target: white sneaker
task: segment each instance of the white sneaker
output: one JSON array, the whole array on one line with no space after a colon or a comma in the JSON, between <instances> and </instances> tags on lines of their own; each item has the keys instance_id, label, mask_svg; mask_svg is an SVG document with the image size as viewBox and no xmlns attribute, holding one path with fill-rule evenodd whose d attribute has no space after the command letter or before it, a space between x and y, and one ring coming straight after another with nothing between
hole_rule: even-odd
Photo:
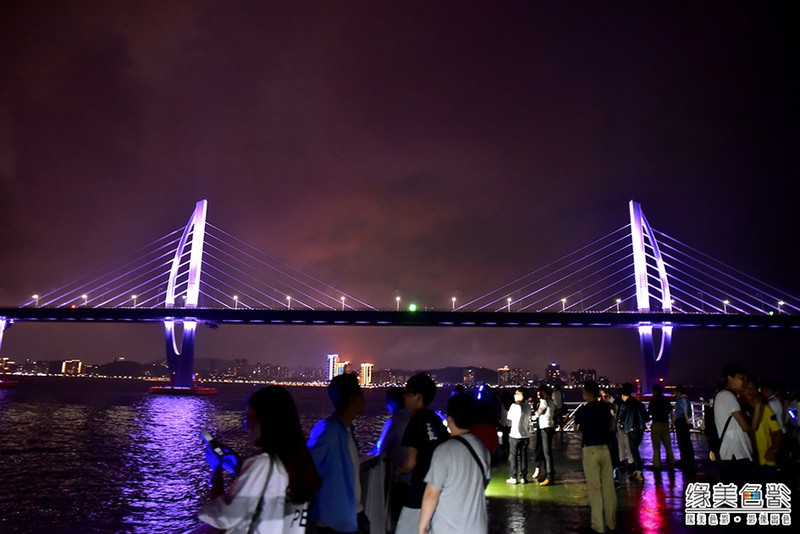
<instances>
[{"instance_id":1,"label":"white sneaker","mask_svg":"<svg viewBox=\"0 0 800 534\"><path fill-rule=\"evenodd\" d=\"M540 470L537 466L534 471L532 475L532 479L537 479L539 475L540 471Z\"/></svg>"},{"instance_id":2,"label":"white sneaker","mask_svg":"<svg viewBox=\"0 0 800 534\"><path fill-rule=\"evenodd\" d=\"M518 485L518 481L517 479L512 477L513 478L508 478L506 481L507 483L516 485L517 483Z\"/></svg>"}]
</instances>

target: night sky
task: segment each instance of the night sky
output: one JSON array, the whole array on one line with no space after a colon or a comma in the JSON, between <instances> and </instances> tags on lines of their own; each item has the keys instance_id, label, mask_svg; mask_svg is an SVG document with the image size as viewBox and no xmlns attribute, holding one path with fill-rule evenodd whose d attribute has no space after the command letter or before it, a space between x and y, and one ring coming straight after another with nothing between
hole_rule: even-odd
<instances>
[{"instance_id":1,"label":"night sky","mask_svg":"<svg viewBox=\"0 0 800 534\"><path fill-rule=\"evenodd\" d=\"M656 5L634 2L40 2L5 4L0 22L0 186L0 306L17 306L184 225L198 199L209 199L209 222L280 259L369 303L392 309L396 294L425 306L447 308L453 295L465 300L488 292L629 223L627 201L638 200L653 227L786 292L798 296L798 167L800 115L800 17L797 4L674 2ZM553 359L568 370L589 366L620 381L640 376L637 332L613 330L491 330L228 326L199 332L197 357L322 366L327 352L381 367L424 368L448 365L520 366L538 373ZM156 325L43 325L19 324L6 332L1 354L20 360L78 358L98 364L119 356L148 363L164 356L162 328ZM799 333L677 330L670 382L709 382L726 360L749 364L764 379L797 364Z\"/></svg>"}]
</instances>

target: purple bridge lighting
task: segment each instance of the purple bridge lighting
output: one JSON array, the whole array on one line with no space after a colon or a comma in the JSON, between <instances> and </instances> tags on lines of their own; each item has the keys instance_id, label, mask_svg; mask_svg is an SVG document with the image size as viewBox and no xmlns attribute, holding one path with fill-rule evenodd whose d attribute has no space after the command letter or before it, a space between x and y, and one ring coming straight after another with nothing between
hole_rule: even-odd
<instances>
[{"instance_id":1,"label":"purple bridge lighting","mask_svg":"<svg viewBox=\"0 0 800 534\"><path fill-rule=\"evenodd\" d=\"M174 387L192 388L195 341L198 323L213 327L226 324L291 325L485 327L514 328L634 328L638 330L646 391L668 371L673 328L800 328L800 300L712 258L651 227L637 201L629 202L630 223L563 257L458 306L455 299L443 298L441 307L418 306L401 309L399 297L393 296L382 309L297 269L232 236L207 221L207 201L200 200L186 225L136 250L119 263L99 268L46 294L37 294L17 308L0 308L0 348L5 330L15 322L161 322L165 327L166 357Z\"/></svg>"}]
</instances>

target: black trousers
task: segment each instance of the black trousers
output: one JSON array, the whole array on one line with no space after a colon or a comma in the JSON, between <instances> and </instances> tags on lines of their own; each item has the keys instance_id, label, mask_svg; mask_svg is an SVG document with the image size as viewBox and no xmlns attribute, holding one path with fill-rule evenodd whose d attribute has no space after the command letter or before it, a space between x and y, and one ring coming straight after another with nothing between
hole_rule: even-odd
<instances>
[{"instance_id":1,"label":"black trousers","mask_svg":"<svg viewBox=\"0 0 800 534\"><path fill-rule=\"evenodd\" d=\"M511 478L527 478L528 472L528 454L529 438L515 438L509 437L510 445L509 462Z\"/></svg>"},{"instance_id":2,"label":"black trousers","mask_svg":"<svg viewBox=\"0 0 800 534\"><path fill-rule=\"evenodd\" d=\"M680 454L680 461L684 468L692 468L695 466L694 451L690 436L690 427L685 418L680 418L675 420L675 429L676 437Z\"/></svg>"},{"instance_id":3,"label":"black trousers","mask_svg":"<svg viewBox=\"0 0 800 534\"><path fill-rule=\"evenodd\" d=\"M626 432L634 462L634 471L643 471L643 465L639 449L641 443L643 438L644 431L639 429Z\"/></svg>"}]
</instances>

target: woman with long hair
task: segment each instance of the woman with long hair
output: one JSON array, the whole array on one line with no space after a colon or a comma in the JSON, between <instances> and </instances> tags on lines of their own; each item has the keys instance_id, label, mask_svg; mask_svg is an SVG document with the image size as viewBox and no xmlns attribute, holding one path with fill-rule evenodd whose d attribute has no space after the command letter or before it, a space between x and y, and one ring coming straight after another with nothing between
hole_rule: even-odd
<instances>
[{"instance_id":1,"label":"woman with long hair","mask_svg":"<svg viewBox=\"0 0 800 534\"><path fill-rule=\"evenodd\" d=\"M201 520L228 533L246 533L305 532L308 503L321 486L321 481L308 450L299 419L296 406L289 392L280 386L268 386L254 393L248 401L245 424L252 441L262 452L245 460L237 479L225 493L221 469L217 469L212 478L211 497L199 514Z\"/></svg>"}]
</instances>

